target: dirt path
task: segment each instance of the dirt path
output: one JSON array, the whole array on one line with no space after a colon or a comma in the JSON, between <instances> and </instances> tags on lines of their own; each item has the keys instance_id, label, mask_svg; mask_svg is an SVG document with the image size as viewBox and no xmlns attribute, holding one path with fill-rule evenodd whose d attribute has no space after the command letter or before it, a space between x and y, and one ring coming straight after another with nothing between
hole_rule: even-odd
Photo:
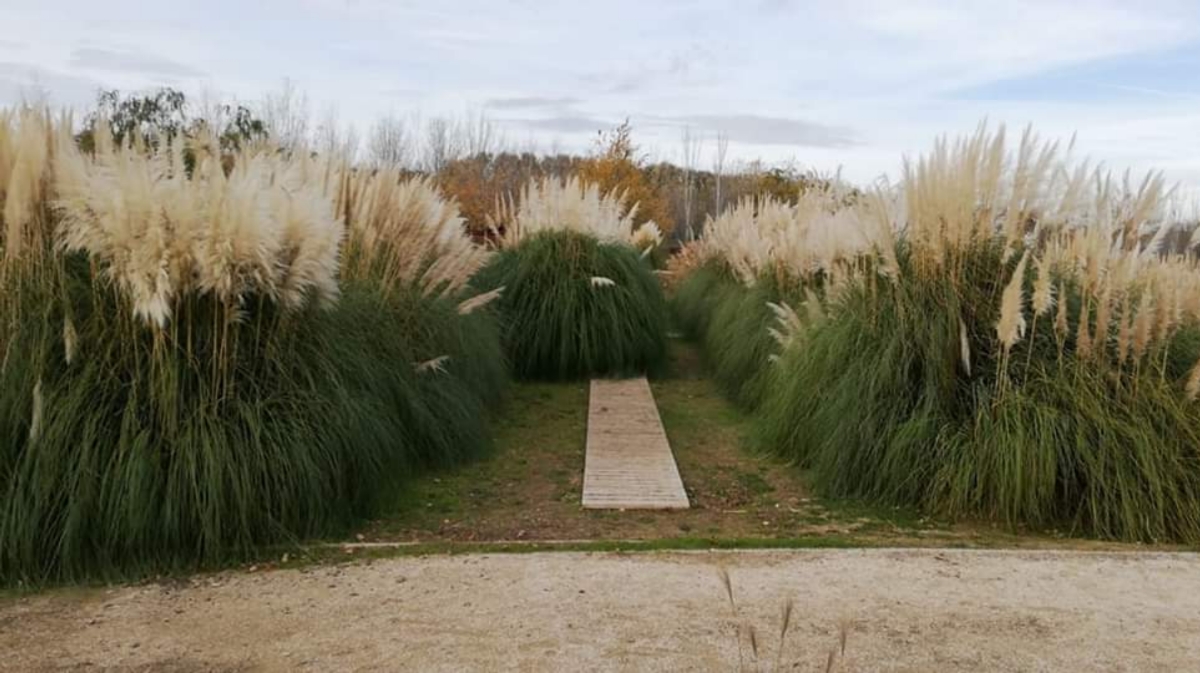
<instances>
[{"instance_id":1,"label":"dirt path","mask_svg":"<svg viewBox=\"0 0 1200 673\"><path fill-rule=\"evenodd\" d=\"M773 660L781 605L788 596L796 603L784 660L789 670L823 670L827 653L838 640L838 620L850 619L847 654L839 670L938 671L1014 670L1163 671L1193 670L1200 659L1200 555L966 551L829 550L821 551L641 554L637 555L556 553L399 558L358 565L208 576L181 583L81 592L60 592L0 602L0 670L409 670L432 671L493 670L736 670L738 658L730 612L717 569L728 567L743 620L756 626L763 659Z\"/></svg>"}]
</instances>

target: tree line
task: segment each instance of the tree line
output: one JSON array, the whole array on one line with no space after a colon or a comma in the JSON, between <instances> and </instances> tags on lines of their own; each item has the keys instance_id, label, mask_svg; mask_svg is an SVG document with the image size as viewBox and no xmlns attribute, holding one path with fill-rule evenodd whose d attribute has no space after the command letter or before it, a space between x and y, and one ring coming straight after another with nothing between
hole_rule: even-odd
<instances>
[{"instance_id":1,"label":"tree line","mask_svg":"<svg viewBox=\"0 0 1200 673\"><path fill-rule=\"evenodd\" d=\"M242 104L220 103L196 106L181 91L169 88L132 94L109 89L99 92L95 107L87 114L77 140L85 151L92 148L96 123L107 123L115 141L154 143L211 133L228 153L254 143L266 143L284 151L345 152L366 169L398 168L407 173L428 175L445 195L456 200L471 232L483 235L502 201L515 198L530 179L577 177L598 184L604 192L620 191L631 208L636 204L635 225L652 219L674 241L685 241L700 234L706 220L742 198L766 196L793 203L802 192L827 185L829 178L791 166L769 166L758 161L725 167L726 139L718 137L717 159L711 171L695 167L698 145L685 133L683 166L667 161L653 161L639 150L628 120L612 129L598 130L591 152L581 154L515 149L507 145L494 124L480 114L457 120L436 118L423 122L391 115L380 118L361 139L354 131L341 128L332 112L313 128L310 123L307 100L287 86L282 93L268 98L256 109Z\"/></svg>"}]
</instances>

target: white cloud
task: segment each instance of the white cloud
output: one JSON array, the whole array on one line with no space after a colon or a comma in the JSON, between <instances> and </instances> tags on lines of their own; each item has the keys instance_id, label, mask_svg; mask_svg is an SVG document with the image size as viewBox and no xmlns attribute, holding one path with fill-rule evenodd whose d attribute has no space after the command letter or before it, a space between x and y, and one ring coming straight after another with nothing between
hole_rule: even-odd
<instances>
[{"instance_id":1,"label":"white cloud","mask_svg":"<svg viewBox=\"0 0 1200 673\"><path fill-rule=\"evenodd\" d=\"M594 134L598 131L614 126L615 122L611 120L605 120L587 117L565 115L537 119L519 118L502 120L507 124L513 124L531 129L570 134Z\"/></svg>"},{"instance_id":2,"label":"white cloud","mask_svg":"<svg viewBox=\"0 0 1200 673\"><path fill-rule=\"evenodd\" d=\"M842 164L848 176L863 181L898 168L902 154L920 151L940 132L969 132L982 117L1021 125L1031 122L1049 137L1079 132L1079 149L1117 168L1162 166L1170 177L1200 184L1200 130L1193 112L1200 89L1197 78L1164 88L1123 81L1103 103L1061 97L1031 102L989 95L989 86L1086 64L1102 64L1158 52L1200 53L1200 19L1191 0L1116 1L1037 0L945 1L846 0L840 3L771 0L749 3L737 0L565 2L534 0L266 0L251 3L217 0L197 4L49 0L0 9L0 24L21 43L0 43L0 60L22 65L0 68L0 102L14 98L21 75L33 67L43 86L65 101L94 85L136 88L174 80L190 91L211 88L247 100L263 95L287 76L308 92L315 111L334 105L361 129L382 114L416 108L424 117L481 108L546 145L585 149L597 125L631 118L638 141L661 158L680 152L680 124L711 134L721 129L732 137L731 155L796 160L828 171Z\"/></svg>"},{"instance_id":3,"label":"white cloud","mask_svg":"<svg viewBox=\"0 0 1200 673\"><path fill-rule=\"evenodd\" d=\"M164 57L139 51L105 49L90 47L81 47L72 51L69 64L72 69L88 71L101 70L129 73L151 77L188 78L202 77L204 73L198 69L176 62Z\"/></svg>"},{"instance_id":4,"label":"white cloud","mask_svg":"<svg viewBox=\"0 0 1200 673\"><path fill-rule=\"evenodd\" d=\"M31 64L0 62L0 104L7 102L35 101L48 99L60 105L75 106L85 105L95 100L95 92L100 85L98 81L86 77L66 74L42 68Z\"/></svg>"},{"instance_id":5,"label":"white cloud","mask_svg":"<svg viewBox=\"0 0 1200 673\"><path fill-rule=\"evenodd\" d=\"M485 107L492 109L503 110L561 108L578 105L584 101L579 98L562 96L558 97L532 96L517 96L491 99L485 103Z\"/></svg>"}]
</instances>

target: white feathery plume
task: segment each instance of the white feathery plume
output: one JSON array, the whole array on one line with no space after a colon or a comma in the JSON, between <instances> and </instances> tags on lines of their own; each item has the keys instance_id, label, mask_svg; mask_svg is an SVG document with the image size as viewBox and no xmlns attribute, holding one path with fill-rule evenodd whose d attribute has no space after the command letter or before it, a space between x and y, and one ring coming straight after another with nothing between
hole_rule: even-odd
<instances>
[{"instance_id":1,"label":"white feathery plume","mask_svg":"<svg viewBox=\"0 0 1200 673\"><path fill-rule=\"evenodd\" d=\"M768 307L774 315L778 327L767 328L770 334L780 345L787 348L802 331L803 323L798 313L788 304L781 302L767 302Z\"/></svg>"},{"instance_id":2,"label":"white feathery plume","mask_svg":"<svg viewBox=\"0 0 1200 673\"><path fill-rule=\"evenodd\" d=\"M43 422L44 406L43 385L40 377L34 387L32 398L32 408L29 435L29 441L35 444L40 435Z\"/></svg>"},{"instance_id":3,"label":"white feathery plume","mask_svg":"<svg viewBox=\"0 0 1200 673\"><path fill-rule=\"evenodd\" d=\"M64 317L63 332L62 336L64 345L64 353L66 364L71 364L76 353L78 339L78 335L74 324L69 315Z\"/></svg>"},{"instance_id":4,"label":"white feathery plume","mask_svg":"<svg viewBox=\"0 0 1200 673\"><path fill-rule=\"evenodd\" d=\"M1026 323L1024 315L1024 291L1023 286L1025 269L1030 254L1026 250L1002 294L1000 316L996 326L997 336L1006 352L1025 335Z\"/></svg>"},{"instance_id":5,"label":"white feathery plume","mask_svg":"<svg viewBox=\"0 0 1200 673\"><path fill-rule=\"evenodd\" d=\"M967 327L964 321L960 318L959 322L960 350L960 356L965 372L968 377L971 375L971 354L968 336Z\"/></svg>"},{"instance_id":6,"label":"white feathery plume","mask_svg":"<svg viewBox=\"0 0 1200 673\"><path fill-rule=\"evenodd\" d=\"M1043 256L1036 264L1037 273L1032 296L1032 306L1035 316L1041 316L1054 306L1054 298L1051 274L1051 264L1047 257Z\"/></svg>"},{"instance_id":7,"label":"white feathery plume","mask_svg":"<svg viewBox=\"0 0 1200 673\"><path fill-rule=\"evenodd\" d=\"M134 314L159 328L165 326L180 295L211 295L232 309L254 294L295 309L310 299L327 302L337 299L337 272L342 230L318 184L308 179L297 162L276 154L239 154L228 171L222 157L199 153L191 175L183 169L182 149L178 144L140 150L99 144L94 156L86 156L66 142L57 149L57 207L62 216L59 229L60 245L67 250L86 251L99 266L102 274L130 299Z\"/></svg>"},{"instance_id":8,"label":"white feathery plume","mask_svg":"<svg viewBox=\"0 0 1200 673\"><path fill-rule=\"evenodd\" d=\"M1065 299L1065 288L1060 282L1058 292L1058 307L1056 312L1055 325L1055 332L1060 340L1065 339L1069 330L1068 303Z\"/></svg>"},{"instance_id":9,"label":"white feathery plume","mask_svg":"<svg viewBox=\"0 0 1200 673\"><path fill-rule=\"evenodd\" d=\"M643 250L643 255L648 254L647 252L661 245L663 238L661 230L655 222L651 221L647 221L633 231L630 237L630 242L635 248Z\"/></svg>"},{"instance_id":10,"label":"white feathery plume","mask_svg":"<svg viewBox=\"0 0 1200 673\"><path fill-rule=\"evenodd\" d=\"M1133 338L1132 336L1131 354L1134 361L1140 360L1147 352L1153 336L1153 330L1156 316L1154 306L1154 296L1148 291L1143 294L1139 304L1137 313L1132 322Z\"/></svg>"},{"instance_id":11,"label":"white feathery plume","mask_svg":"<svg viewBox=\"0 0 1200 673\"><path fill-rule=\"evenodd\" d=\"M1191 369L1188 376L1185 387L1186 396L1189 401L1195 401L1200 394L1200 359L1198 359Z\"/></svg>"},{"instance_id":12,"label":"white feathery plume","mask_svg":"<svg viewBox=\"0 0 1200 673\"><path fill-rule=\"evenodd\" d=\"M401 287L415 288L425 295L448 296L457 294L464 290L471 277L490 260L490 251L473 241L467 232L456 202L442 198L428 178L405 178L397 168L367 172L343 165L338 168L339 179L330 183L329 192L335 200L335 211L347 220L348 240L344 277L369 278L389 289Z\"/></svg>"},{"instance_id":13,"label":"white feathery plume","mask_svg":"<svg viewBox=\"0 0 1200 673\"><path fill-rule=\"evenodd\" d=\"M629 243L634 230L633 222L636 214L636 205L626 208L623 193L602 193L598 185L586 183L575 176L565 180L551 179L536 180L527 182L516 205L510 201L503 203L497 218L503 229L502 243L506 246L517 245L525 238L544 231L573 231L591 235L603 241ZM653 228L642 233L643 238L659 228L648 222Z\"/></svg>"},{"instance_id":14,"label":"white feathery plume","mask_svg":"<svg viewBox=\"0 0 1200 673\"><path fill-rule=\"evenodd\" d=\"M442 355L425 361L414 363L414 370L418 373L427 373L431 372L442 373L446 373L445 365L450 359L450 355Z\"/></svg>"},{"instance_id":15,"label":"white feathery plume","mask_svg":"<svg viewBox=\"0 0 1200 673\"><path fill-rule=\"evenodd\" d=\"M493 301L501 297L502 293L505 288L502 286L493 290L475 295L459 303L457 307L457 313L460 315L467 315L489 304Z\"/></svg>"},{"instance_id":16,"label":"white feathery plume","mask_svg":"<svg viewBox=\"0 0 1200 673\"><path fill-rule=\"evenodd\" d=\"M1082 303L1078 320L1076 343L1077 350L1080 355L1086 357L1092 353L1093 341L1090 331L1090 302L1085 299Z\"/></svg>"}]
</instances>

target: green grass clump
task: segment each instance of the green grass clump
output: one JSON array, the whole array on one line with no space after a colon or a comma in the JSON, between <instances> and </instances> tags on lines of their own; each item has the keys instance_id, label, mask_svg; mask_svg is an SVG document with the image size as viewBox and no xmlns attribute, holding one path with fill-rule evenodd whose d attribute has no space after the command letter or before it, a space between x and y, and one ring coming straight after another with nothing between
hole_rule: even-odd
<instances>
[{"instance_id":1,"label":"green grass clump","mask_svg":"<svg viewBox=\"0 0 1200 673\"><path fill-rule=\"evenodd\" d=\"M112 292L92 292L77 268L69 306L79 337L78 353L68 365L60 333L63 317L60 302L46 302L51 309L24 323L11 344L14 365L4 371L4 392L0 397L0 434L8 447L0 522L0 578L39 581L182 567L242 555L259 543L322 533L356 513L399 454L394 425L377 416L344 378L336 354L337 334L324 318L311 313L287 315L272 304L255 304L245 312L246 322L216 331L189 327L226 322L223 309L201 298L177 306L176 329L164 334L126 320L127 310ZM239 351L238 358L217 355L226 348Z\"/></svg>"},{"instance_id":2,"label":"green grass clump","mask_svg":"<svg viewBox=\"0 0 1200 673\"><path fill-rule=\"evenodd\" d=\"M339 346L339 360L354 367L342 375L345 380L371 388L362 394L383 403L380 413L393 417L405 442L404 464L407 471L429 467L447 467L478 456L490 447L489 412L501 401L508 379L496 317L491 310L479 310L461 316L450 298L428 297L412 291L381 298L374 287L353 284L327 320L336 325L359 325L354 337Z\"/></svg>"},{"instance_id":3,"label":"green grass clump","mask_svg":"<svg viewBox=\"0 0 1200 673\"><path fill-rule=\"evenodd\" d=\"M689 337L701 344L712 374L726 395L745 408L752 409L760 405L768 380L770 356L779 351L780 345L768 330L777 324L777 319L770 307L770 303L796 305L804 297L801 283L770 273L763 273L753 286L745 285L719 263L710 262L684 278L672 296L672 305L677 323Z\"/></svg>"},{"instance_id":4,"label":"green grass clump","mask_svg":"<svg viewBox=\"0 0 1200 673\"><path fill-rule=\"evenodd\" d=\"M870 277L844 292L829 310L829 317L809 327L774 370L757 426L763 446L813 471L816 482L825 493L899 505L914 505L949 516L982 517L1039 527L1064 526L1075 532L1113 539L1194 542L1200 539L1200 412L1180 394L1179 371L1165 371L1158 362L1195 362L1195 326L1180 328L1165 350L1135 365L1111 363L1078 353L1074 334L1057 334L1045 315L1005 358L996 334L1001 280L1010 276L1016 260L1002 263L1001 245L982 245L965 254L961 277L921 275L902 254L902 273L895 283ZM1081 295L1067 285L1068 315L1077 316ZM965 331L970 358L963 359L962 335Z\"/></svg>"},{"instance_id":5,"label":"green grass clump","mask_svg":"<svg viewBox=\"0 0 1200 673\"><path fill-rule=\"evenodd\" d=\"M811 471L814 483L824 494L920 508L941 515L998 520L1016 526L1053 527L1105 538L1154 542L1200 542L1200 325L1194 235L1183 248L1166 244L1181 234L1169 221L1161 174L1115 190L1115 181L1059 159L1059 147L1025 131L1015 152L1006 150L1004 133L981 128L967 138L939 141L932 153L906 165L903 183L862 199L801 198L792 208L769 202L744 202L706 225L705 237L677 265L691 272L676 291L675 306L681 325L704 343L713 371L731 396L756 408L756 434L763 447ZM769 326L779 333L777 353L763 334ZM782 304L774 316L758 309L766 300ZM774 288L761 279L794 275Z\"/></svg>"},{"instance_id":6,"label":"green grass clump","mask_svg":"<svg viewBox=\"0 0 1200 673\"><path fill-rule=\"evenodd\" d=\"M675 287L670 298L673 320L685 336L694 341L701 341L706 333L716 308L724 294L730 291L736 282L724 264L712 259L694 269L689 270Z\"/></svg>"},{"instance_id":7,"label":"green grass clump","mask_svg":"<svg viewBox=\"0 0 1200 673\"><path fill-rule=\"evenodd\" d=\"M187 166L180 146L116 147L100 128L94 152L83 156L71 143L68 126L25 110L16 125L0 110L0 164L17 166L19 190L0 190L0 209L7 221L0 239L0 584L138 575L199 567L252 556L261 546L335 533L389 501L406 476L425 467L453 465L489 448L488 411L498 402L507 377L495 315L467 285L487 254L464 234L457 211L422 181L402 182L395 172L364 173L273 153L204 156Z\"/></svg>"},{"instance_id":8,"label":"green grass clump","mask_svg":"<svg viewBox=\"0 0 1200 673\"><path fill-rule=\"evenodd\" d=\"M486 310L459 317L452 302L411 293L384 298L370 285L348 285L336 308L287 311L264 299L248 302L234 323L219 302L195 295L177 303L172 324L162 332L131 320L123 299L92 284L86 259L76 255L66 266L66 299L46 295L46 284L24 284L26 316L9 342L9 359L0 380L0 578L4 583L123 576L195 567L245 557L264 544L335 533L362 516L369 516L406 475L428 466L454 464L486 449L488 408L496 402L505 378L495 320ZM78 336L73 359L67 363L62 324L68 310ZM414 364L442 357L442 366L418 371Z\"/></svg>"},{"instance_id":9,"label":"green grass clump","mask_svg":"<svg viewBox=\"0 0 1200 673\"><path fill-rule=\"evenodd\" d=\"M503 322L503 341L515 376L533 379L566 379L596 375L615 375L637 373L658 367L665 358L667 309L659 283L646 262L629 245L602 242L590 235L569 231L544 231L498 253L473 281L481 289L505 288L496 304Z\"/></svg>"}]
</instances>

